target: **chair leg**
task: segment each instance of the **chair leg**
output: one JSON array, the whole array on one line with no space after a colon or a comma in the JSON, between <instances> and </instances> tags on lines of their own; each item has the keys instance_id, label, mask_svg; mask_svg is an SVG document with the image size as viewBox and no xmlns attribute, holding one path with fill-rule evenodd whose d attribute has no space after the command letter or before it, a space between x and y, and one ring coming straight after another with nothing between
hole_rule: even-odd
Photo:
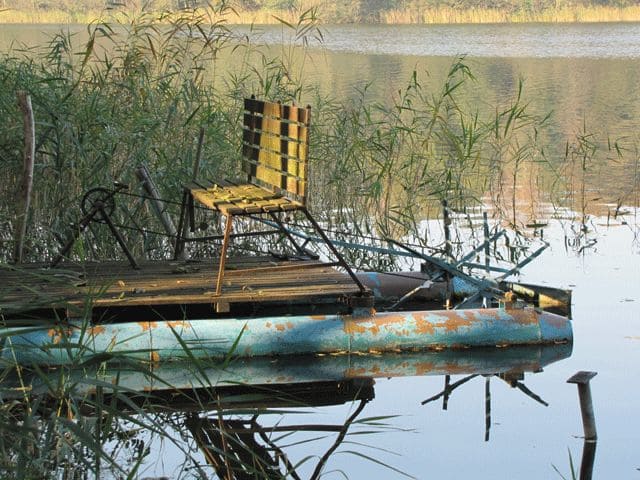
<instances>
[{"instance_id":1,"label":"chair leg","mask_svg":"<svg viewBox=\"0 0 640 480\"><path fill-rule=\"evenodd\" d=\"M188 209L188 205L190 194L189 190L185 188L183 191L182 202L178 228L174 246L174 262L184 256L185 242L187 235Z\"/></svg>"},{"instance_id":2,"label":"chair leg","mask_svg":"<svg viewBox=\"0 0 640 480\"><path fill-rule=\"evenodd\" d=\"M347 272L359 289L361 294L366 293L366 287L361 282L328 237L306 208L302 208L307 218L331 251L336 257L338 262Z\"/></svg>"},{"instance_id":3,"label":"chair leg","mask_svg":"<svg viewBox=\"0 0 640 480\"><path fill-rule=\"evenodd\" d=\"M222 247L220 255L219 270L217 280L216 291L216 295L220 296L222 289L222 284L224 276L226 257L230 235L232 230L233 215L229 214L227 216L223 241Z\"/></svg>"}]
</instances>

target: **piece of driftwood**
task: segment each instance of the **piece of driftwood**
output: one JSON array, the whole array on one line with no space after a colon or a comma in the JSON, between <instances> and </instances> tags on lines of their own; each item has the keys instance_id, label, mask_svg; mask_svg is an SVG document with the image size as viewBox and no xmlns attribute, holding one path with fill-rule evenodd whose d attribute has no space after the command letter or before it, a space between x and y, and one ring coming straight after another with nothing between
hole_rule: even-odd
<instances>
[{"instance_id":1,"label":"piece of driftwood","mask_svg":"<svg viewBox=\"0 0 640 480\"><path fill-rule=\"evenodd\" d=\"M18 105L23 114L24 130L24 141L23 170L22 181L19 188L17 202L17 213L15 234L14 263L21 263L23 258L24 242L26 234L31 198L33 179L34 162L35 152L35 125L31 99L29 95L24 91L18 91L17 94Z\"/></svg>"}]
</instances>

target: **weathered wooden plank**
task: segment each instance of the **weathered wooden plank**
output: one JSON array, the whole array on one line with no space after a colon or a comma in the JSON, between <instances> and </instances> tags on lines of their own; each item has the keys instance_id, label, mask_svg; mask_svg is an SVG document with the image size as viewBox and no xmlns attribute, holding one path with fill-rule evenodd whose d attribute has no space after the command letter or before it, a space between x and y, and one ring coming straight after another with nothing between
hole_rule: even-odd
<instances>
[{"instance_id":1,"label":"weathered wooden plank","mask_svg":"<svg viewBox=\"0 0 640 480\"><path fill-rule=\"evenodd\" d=\"M224 280L224 293L220 296L215 296L217 262L188 263L178 262L141 262L141 270L134 270L122 262L108 262L97 264L65 265L64 269L43 269L41 265L17 269L6 269L5 281L0 289L0 309L7 311L18 311L20 306L33 308L77 306L83 305L89 297L93 297L93 306L131 306L229 302L261 302L288 301L313 302L316 298L337 297L354 294L358 290L346 275L326 264L316 261L287 261L275 260L271 257L242 257L229 259L230 267Z\"/></svg>"}]
</instances>

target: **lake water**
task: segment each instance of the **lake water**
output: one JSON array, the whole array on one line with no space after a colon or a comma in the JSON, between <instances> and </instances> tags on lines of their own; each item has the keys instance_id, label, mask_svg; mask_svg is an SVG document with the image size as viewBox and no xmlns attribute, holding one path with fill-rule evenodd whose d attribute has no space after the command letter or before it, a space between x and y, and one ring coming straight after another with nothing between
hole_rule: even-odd
<instances>
[{"instance_id":1,"label":"lake water","mask_svg":"<svg viewBox=\"0 0 640 480\"><path fill-rule=\"evenodd\" d=\"M525 386L549 404L545 406L497 377L477 376L457 388L444 411L441 399L421 406L422 401L439 393L445 384L441 376L416 376L375 379L375 399L368 403L360 417L386 417L381 433L349 436L328 461L325 478L404 478L401 474L348 451L357 451L418 478L530 479L553 478L571 478L569 454L578 466L583 449L581 421L576 388L565 381L580 369L599 372L592 382L593 401L599 436L593 478L640 478L640 458L637 447L640 436L640 276L639 176L637 155L633 151L627 159L611 161L604 155L599 173L588 181L589 202L598 206L586 212L574 211L552 214L545 220L544 237L551 245L540 258L525 268L521 280L573 289L574 346L571 356L544 367L544 372L525 375ZM477 79L477 101L492 104L513 96L521 77L525 79L525 95L536 113L554 112L549 139L558 141L558 152L564 148L563 140L580 131L584 126L604 141L607 137L637 140L640 129L640 24L555 25L428 26L346 26L326 28L324 48L312 50L308 75L326 90L348 99L354 86L371 83L376 98L382 101L404 86L414 69L431 72L426 81L437 83L454 55L466 54ZM267 424L342 424L358 405L350 402L344 405L301 409L305 414L284 413L267 416ZM155 442L143 475L176 477L183 466L181 452L162 442ZM297 443L309 434L300 432L277 442L294 463L310 455L322 456L336 436L326 437L320 444ZM9 38L31 38L40 27L0 26L0 44L6 44ZM280 28L264 28L263 42L275 46L284 39ZM491 397L490 434L486 436L486 390L489 377ZM624 214L614 219L606 215L621 198ZM452 371L451 384L467 375ZM304 465L302 478L307 478L313 468Z\"/></svg>"}]
</instances>

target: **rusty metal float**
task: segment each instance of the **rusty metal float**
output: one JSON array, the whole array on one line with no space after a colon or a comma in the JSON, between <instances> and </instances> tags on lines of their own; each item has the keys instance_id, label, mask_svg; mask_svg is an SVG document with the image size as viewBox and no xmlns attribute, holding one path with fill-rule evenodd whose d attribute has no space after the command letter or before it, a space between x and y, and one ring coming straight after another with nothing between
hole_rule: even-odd
<instances>
[{"instance_id":1,"label":"rusty metal float","mask_svg":"<svg viewBox=\"0 0 640 480\"><path fill-rule=\"evenodd\" d=\"M415 351L515 345L539 345L572 342L572 329L570 319L530 307L508 308L393 312L376 312L372 309L360 309L349 315L304 315L254 318L237 318L166 321L145 321L94 325L70 320L61 326L4 328L1 333L4 340L1 358L21 364L58 365L98 360L112 360L125 357L154 361L170 361L196 358L219 359L229 357L257 357L322 353L349 353Z\"/></svg>"}]
</instances>

